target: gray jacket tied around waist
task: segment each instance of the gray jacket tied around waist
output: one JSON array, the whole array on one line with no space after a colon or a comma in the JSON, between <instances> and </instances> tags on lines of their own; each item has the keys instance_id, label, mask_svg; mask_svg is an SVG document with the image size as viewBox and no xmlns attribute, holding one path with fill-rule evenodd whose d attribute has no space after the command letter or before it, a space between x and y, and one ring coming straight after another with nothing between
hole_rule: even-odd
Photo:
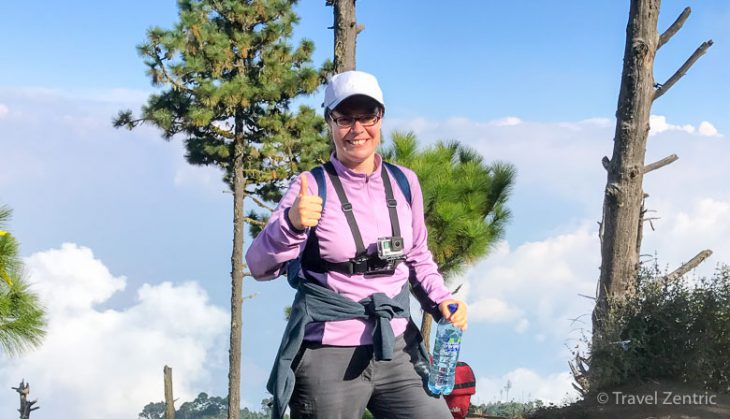
<instances>
[{"instance_id":1,"label":"gray jacket tied around waist","mask_svg":"<svg viewBox=\"0 0 730 419\"><path fill-rule=\"evenodd\" d=\"M267 389L273 396L272 417L277 419L282 418L294 389L295 375L291 367L293 361L302 345L306 325L311 322L335 321L353 319L375 319L375 325L373 330L374 356L376 360L392 360L395 337L390 322L394 318L410 318L409 290L407 282L400 293L392 299L381 293L376 293L369 297L359 301L353 301L319 285L304 280L299 283L292 307L290 317L284 332L274 365L267 384ZM417 362L428 364L425 348L421 345L420 355L422 359Z\"/></svg>"}]
</instances>

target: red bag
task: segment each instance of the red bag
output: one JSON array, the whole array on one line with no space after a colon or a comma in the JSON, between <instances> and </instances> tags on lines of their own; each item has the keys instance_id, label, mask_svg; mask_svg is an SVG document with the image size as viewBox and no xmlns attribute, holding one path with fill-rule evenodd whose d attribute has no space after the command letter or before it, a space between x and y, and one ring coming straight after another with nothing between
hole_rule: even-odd
<instances>
[{"instance_id":1,"label":"red bag","mask_svg":"<svg viewBox=\"0 0 730 419\"><path fill-rule=\"evenodd\" d=\"M456 366L455 383L453 391L448 395L444 395L445 399L454 419L463 419L467 417L471 395L475 394L476 390L476 383L474 373L471 367L464 362L459 361Z\"/></svg>"}]
</instances>

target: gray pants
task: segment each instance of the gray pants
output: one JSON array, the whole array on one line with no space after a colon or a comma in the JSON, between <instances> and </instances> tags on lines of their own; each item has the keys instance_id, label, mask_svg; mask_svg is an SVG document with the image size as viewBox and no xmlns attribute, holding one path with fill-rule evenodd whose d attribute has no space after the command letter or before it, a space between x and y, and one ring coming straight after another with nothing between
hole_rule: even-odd
<instances>
[{"instance_id":1,"label":"gray pants","mask_svg":"<svg viewBox=\"0 0 730 419\"><path fill-rule=\"evenodd\" d=\"M424 388L423 380L417 373L409 359L418 349L416 341L399 336L396 340L393 360L389 361L374 361L372 345L348 347L305 344L295 360L296 383L290 403L290 415L292 419L362 419L366 406L377 419L451 419L452 416L444 399L429 396Z\"/></svg>"}]
</instances>

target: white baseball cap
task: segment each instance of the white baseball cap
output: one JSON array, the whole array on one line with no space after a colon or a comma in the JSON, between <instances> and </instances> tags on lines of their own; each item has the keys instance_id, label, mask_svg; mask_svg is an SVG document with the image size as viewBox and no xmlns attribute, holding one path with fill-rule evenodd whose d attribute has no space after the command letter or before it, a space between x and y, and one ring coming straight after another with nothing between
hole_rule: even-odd
<instances>
[{"instance_id":1,"label":"white baseball cap","mask_svg":"<svg viewBox=\"0 0 730 419\"><path fill-rule=\"evenodd\" d=\"M355 95L363 95L372 98L384 108L383 94L376 78L372 75L368 73L360 71L347 71L332 76L329 80L325 90L325 98L323 106L328 109L333 110L344 100Z\"/></svg>"}]
</instances>

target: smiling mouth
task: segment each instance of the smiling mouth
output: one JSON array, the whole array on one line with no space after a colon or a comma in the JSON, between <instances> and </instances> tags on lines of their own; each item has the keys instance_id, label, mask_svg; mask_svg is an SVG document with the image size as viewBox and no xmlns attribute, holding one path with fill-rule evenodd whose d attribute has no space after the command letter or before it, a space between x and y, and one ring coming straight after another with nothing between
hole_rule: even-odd
<instances>
[{"instance_id":1,"label":"smiling mouth","mask_svg":"<svg viewBox=\"0 0 730 419\"><path fill-rule=\"evenodd\" d=\"M362 139L358 140L348 140L347 142L352 145L361 145L363 144L368 140Z\"/></svg>"}]
</instances>

